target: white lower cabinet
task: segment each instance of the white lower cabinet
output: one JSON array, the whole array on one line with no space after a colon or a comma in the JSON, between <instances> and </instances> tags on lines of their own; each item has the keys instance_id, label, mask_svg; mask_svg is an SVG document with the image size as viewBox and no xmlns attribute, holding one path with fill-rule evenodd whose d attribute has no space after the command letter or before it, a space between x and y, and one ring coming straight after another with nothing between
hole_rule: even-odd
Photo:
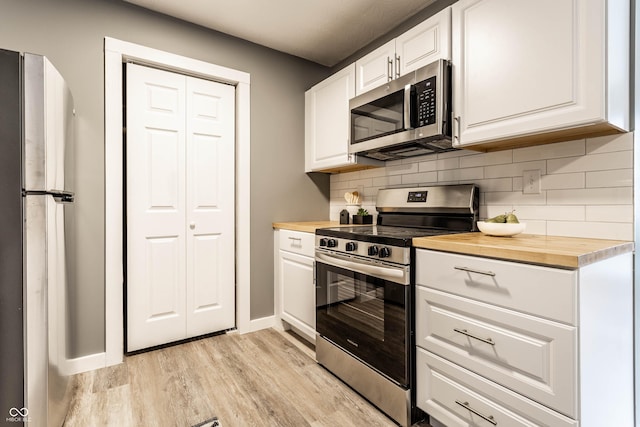
<instances>
[{"instance_id":1,"label":"white lower cabinet","mask_svg":"<svg viewBox=\"0 0 640 427\"><path fill-rule=\"evenodd\" d=\"M275 230L275 255L276 261L275 266L276 311L279 321L284 329L293 328L299 335L313 343L315 342L315 317L316 313L315 300L314 269L314 234L310 233L285 230Z\"/></svg>"},{"instance_id":2,"label":"white lower cabinet","mask_svg":"<svg viewBox=\"0 0 640 427\"><path fill-rule=\"evenodd\" d=\"M568 416L576 416L576 383L575 356L577 335L575 327L542 319L420 286L417 290L416 330L417 344L423 348L446 358L509 388L516 389L542 403Z\"/></svg>"},{"instance_id":3,"label":"white lower cabinet","mask_svg":"<svg viewBox=\"0 0 640 427\"><path fill-rule=\"evenodd\" d=\"M633 360L632 253L619 255L572 270L418 249L416 267L417 406L445 426L594 426L611 425L632 427L633 423Z\"/></svg>"}]
</instances>

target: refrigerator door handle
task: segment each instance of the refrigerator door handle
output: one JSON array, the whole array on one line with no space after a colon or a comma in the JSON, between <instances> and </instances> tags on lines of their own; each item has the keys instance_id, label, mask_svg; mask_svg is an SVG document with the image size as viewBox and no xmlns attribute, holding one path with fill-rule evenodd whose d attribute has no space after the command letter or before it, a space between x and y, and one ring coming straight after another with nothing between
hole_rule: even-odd
<instances>
[{"instance_id":1,"label":"refrigerator door handle","mask_svg":"<svg viewBox=\"0 0 640 427\"><path fill-rule=\"evenodd\" d=\"M22 190L22 196L24 197L29 195L33 195L37 196L42 195L50 195L54 198L56 202L61 203L72 203L75 201L75 197L74 193L70 192L57 192L38 190Z\"/></svg>"}]
</instances>

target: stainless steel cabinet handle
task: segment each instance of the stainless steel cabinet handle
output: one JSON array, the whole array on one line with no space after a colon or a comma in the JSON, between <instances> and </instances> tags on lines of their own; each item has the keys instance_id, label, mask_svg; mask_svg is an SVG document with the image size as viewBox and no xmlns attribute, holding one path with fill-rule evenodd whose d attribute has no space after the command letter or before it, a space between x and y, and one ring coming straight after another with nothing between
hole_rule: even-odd
<instances>
[{"instance_id":1,"label":"stainless steel cabinet handle","mask_svg":"<svg viewBox=\"0 0 640 427\"><path fill-rule=\"evenodd\" d=\"M302 238L298 237L291 237L291 236L287 238L292 242L290 242L291 246L297 246L302 247Z\"/></svg>"},{"instance_id":2,"label":"stainless steel cabinet handle","mask_svg":"<svg viewBox=\"0 0 640 427\"><path fill-rule=\"evenodd\" d=\"M393 73L392 69L393 65L393 62L388 56L387 61L387 75L388 81L391 81L393 78Z\"/></svg>"},{"instance_id":3,"label":"stainless steel cabinet handle","mask_svg":"<svg viewBox=\"0 0 640 427\"><path fill-rule=\"evenodd\" d=\"M460 142L461 124L461 118L460 116L456 116L453 114L453 119L456 125L453 131L454 135L454 139Z\"/></svg>"},{"instance_id":4,"label":"stainless steel cabinet handle","mask_svg":"<svg viewBox=\"0 0 640 427\"><path fill-rule=\"evenodd\" d=\"M469 403L467 402L460 402L459 400L455 400L455 403L459 405L490 423L497 426L497 421L495 421L493 416L489 415L490 416L487 416L470 407Z\"/></svg>"},{"instance_id":5,"label":"stainless steel cabinet handle","mask_svg":"<svg viewBox=\"0 0 640 427\"><path fill-rule=\"evenodd\" d=\"M453 330L456 332L466 336L482 342L491 345L495 345L495 342L490 338L482 338L469 332L465 329L454 328Z\"/></svg>"},{"instance_id":6,"label":"stainless steel cabinet handle","mask_svg":"<svg viewBox=\"0 0 640 427\"><path fill-rule=\"evenodd\" d=\"M462 266L454 266L454 269L483 275L492 276L492 277L497 275L494 272L490 271L485 271L466 267Z\"/></svg>"},{"instance_id":7,"label":"stainless steel cabinet handle","mask_svg":"<svg viewBox=\"0 0 640 427\"><path fill-rule=\"evenodd\" d=\"M395 73L396 78L399 78L400 76L400 56L398 55L397 54L395 58L396 62Z\"/></svg>"}]
</instances>

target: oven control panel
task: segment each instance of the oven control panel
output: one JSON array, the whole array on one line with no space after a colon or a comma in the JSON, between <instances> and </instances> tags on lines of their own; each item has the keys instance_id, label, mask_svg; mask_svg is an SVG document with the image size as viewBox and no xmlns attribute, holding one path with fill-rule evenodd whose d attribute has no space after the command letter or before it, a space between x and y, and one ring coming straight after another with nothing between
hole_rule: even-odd
<instances>
[{"instance_id":1,"label":"oven control panel","mask_svg":"<svg viewBox=\"0 0 640 427\"><path fill-rule=\"evenodd\" d=\"M426 190L424 191L409 191L408 193L407 202L410 203L416 203L421 202L423 203L427 201L427 192Z\"/></svg>"},{"instance_id":2,"label":"oven control panel","mask_svg":"<svg viewBox=\"0 0 640 427\"><path fill-rule=\"evenodd\" d=\"M316 236L316 249L331 251L345 255L352 255L365 258L372 261L388 262L405 265L410 265L410 248L387 245L334 237Z\"/></svg>"}]
</instances>

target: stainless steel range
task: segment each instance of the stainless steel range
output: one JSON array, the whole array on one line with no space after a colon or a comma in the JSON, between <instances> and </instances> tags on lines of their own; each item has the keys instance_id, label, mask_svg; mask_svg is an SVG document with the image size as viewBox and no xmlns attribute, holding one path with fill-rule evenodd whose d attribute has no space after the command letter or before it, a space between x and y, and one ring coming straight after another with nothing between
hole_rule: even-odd
<instances>
[{"instance_id":1,"label":"stainless steel range","mask_svg":"<svg viewBox=\"0 0 640 427\"><path fill-rule=\"evenodd\" d=\"M423 417L415 402L414 276L414 249L411 241L415 237L475 231L478 217L478 187L470 184L460 185L378 190L376 207L378 217L376 225L317 229L315 250L316 312L316 360L369 400L402 426L408 426Z\"/></svg>"}]
</instances>

